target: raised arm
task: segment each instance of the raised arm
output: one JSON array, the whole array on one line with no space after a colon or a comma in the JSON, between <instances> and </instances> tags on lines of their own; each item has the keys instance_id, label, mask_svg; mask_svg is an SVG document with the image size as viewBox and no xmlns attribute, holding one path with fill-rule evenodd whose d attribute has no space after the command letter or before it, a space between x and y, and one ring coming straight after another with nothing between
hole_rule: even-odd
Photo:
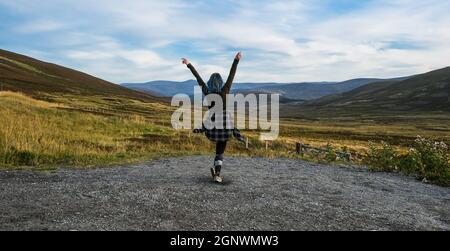
<instances>
[{"instance_id":1,"label":"raised arm","mask_svg":"<svg viewBox=\"0 0 450 251\"><path fill-rule=\"evenodd\" d=\"M242 54L240 51L236 56L234 60L228 77L226 82L224 86L224 91L227 93L229 93L236 73L238 64L242 56Z\"/></svg>"},{"instance_id":2,"label":"raised arm","mask_svg":"<svg viewBox=\"0 0 450 251\"><path fill-rule=\"evenodd\" d=\"M188 60L189 59L183 58L182 61L182 63L186 65L191 71L192 73L195 77L198 83L202 89L202 92L206 95L208 94L207 87L207 86L199 74L194 67Z\"/></svg>"}]
</instances>

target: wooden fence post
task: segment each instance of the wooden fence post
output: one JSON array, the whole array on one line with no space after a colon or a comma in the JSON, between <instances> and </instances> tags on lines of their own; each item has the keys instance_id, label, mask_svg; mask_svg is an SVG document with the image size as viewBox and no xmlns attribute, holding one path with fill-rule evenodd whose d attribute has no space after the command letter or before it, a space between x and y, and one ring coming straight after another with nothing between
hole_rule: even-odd
<instances>
[{"instance_id":1,"label":"wooden fence post","mask_svg":"<svg viewBox=\"0 0 450 251\"><path fill-rule=\"evenodd\" d=\"M296 152L297 154L301 154L301 144L297 142L296 145Z\"/></svg>"}]
</instances>

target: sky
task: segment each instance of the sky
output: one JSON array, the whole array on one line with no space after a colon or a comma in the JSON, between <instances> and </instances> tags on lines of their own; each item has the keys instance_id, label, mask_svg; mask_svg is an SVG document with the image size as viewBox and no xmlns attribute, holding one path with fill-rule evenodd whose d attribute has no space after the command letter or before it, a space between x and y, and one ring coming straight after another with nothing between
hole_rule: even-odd
<instances>
[{"instance_id":1,"label":"sky","mask_svg":"<svg viewBox=\"0 0 450 251\"><path fill-rule=\"evenodd\" d=\"M385 78L411 75L450 66L450 0L295 0L276 1L262 0L164 0L95 0L0 0L0 48L12 51L80 70L115 83L145 82L155 80L183 80L192 79L190 72L181 63L182 56L188 58L205 78L215 71L226 77L236 52L242 51L243 55L236 78L237 82L282 82L339 81L360 77L374 77Z\"/></svg>"}]
</instances>

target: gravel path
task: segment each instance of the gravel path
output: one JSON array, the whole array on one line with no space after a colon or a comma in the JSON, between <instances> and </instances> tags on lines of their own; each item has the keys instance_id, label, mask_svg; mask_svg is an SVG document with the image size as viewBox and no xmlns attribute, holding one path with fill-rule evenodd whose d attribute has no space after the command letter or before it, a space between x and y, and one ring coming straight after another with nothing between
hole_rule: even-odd
<instances>
[{"instance_id":1,"label":"gravel path","mask_svg":"<svg viewBox=\"0 0 450 251\"><path fill-rule=\"evenodd\" d=\"M395 174L373 173L359 169L320 165L292 159L228 158L223 169L226 183L219 185L212 183L209 172L210 156L197 156L159 160L133 166L85 170L64 169L54 172L0 171L0 230L450 230L450 189L421 183L411 178Z\"/></svg>"}]
</instances>

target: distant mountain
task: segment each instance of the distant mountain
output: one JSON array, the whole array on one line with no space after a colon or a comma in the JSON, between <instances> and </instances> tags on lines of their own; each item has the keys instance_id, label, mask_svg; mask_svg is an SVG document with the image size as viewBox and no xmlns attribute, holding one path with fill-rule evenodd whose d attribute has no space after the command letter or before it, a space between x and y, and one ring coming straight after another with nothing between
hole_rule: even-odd
<instances>
[{"instance_id":1,"label":"distant mountain","mask_svg":"<svg viewBox=\"0 0 450 251\"><path fill-rule=\"evenodd\" d=\"M271 86L263 87L258 89L259 92L268 93L277 93L285 98L293 100L311 100L319 98L327 95L343 93L367 84L378 82L386 80L381 79L374 79L364 78L362 79L355 79L337 83L335 82L328 82L306 83L286 84L282 84Z\"/></svg>"},{"instance_id":2,"label":"distant mountain","mask_svg":"<svg viewBox=\"0 0 450 251\"><path fill-rule=\"evenodd\" d=\"M273 93L280 94L284 101L302 101L315 99L332 94L339 94L370 83L385 81L384 79L373 79L366 78L362 79L354 79L338 83L336 82L323 82L301 83L235 83L232 88L232 92L245 94L252 93L264 93L271 94ZM184 93L189 95L193 95L193 87L198 85L194 79L182 82L168 81L154 81L146 83L122 84L122 86L136 90L147 92L153 94L157 94L161 96L172 96L179 93Z\"/></svg>"},{"instance_id":3,"label":"distant mountain","mask_svg":"<svg viewBox=\"0 0 450 251\"><path fill-rule=\"evenodd\" d=\"M128 83L120 84L124 87L149 93L153 93L162 96L169 97L181 93L193 95L193 88L198 85L197 81L193 80L189 80L181 82L173 81L168 81L161 80L157 81L153 81L145 83ZM248 90L250 89L257 90L262 87L279 85L275 83L234 83L233 86L233 90Z\"/></svg>"},{"instance_id":4,"label":"distant mountain","mask_svg":"<svg viewBox=\"0 0 450 251\"><path fill-rule=\"evenodd\" d=\"M103 80L78 71L74 70L54 64L41 61L22 55L0 49L0 86L2 90L10 90L34 95L41 93L55 93L66 94L120 96L149 102L162 100L161 98L126 88Z\"/></svg>"},{"instance_id":5,"label":"distant mountain","mask_svg":"<svg viewBox=\"0 0 450 251\"><path fill-rule=\"evenodd\" d=\"M317 100L307 102L304 106L309 107L313 107L324 110L332 108L337 109L353 109L370 111L373 110L420 111L439 111L441 110L450 111L450 67L433 71L398 81L385 81L373 83L360 87L345 93L323 97Z\"/></svg>"}]
</instances>

